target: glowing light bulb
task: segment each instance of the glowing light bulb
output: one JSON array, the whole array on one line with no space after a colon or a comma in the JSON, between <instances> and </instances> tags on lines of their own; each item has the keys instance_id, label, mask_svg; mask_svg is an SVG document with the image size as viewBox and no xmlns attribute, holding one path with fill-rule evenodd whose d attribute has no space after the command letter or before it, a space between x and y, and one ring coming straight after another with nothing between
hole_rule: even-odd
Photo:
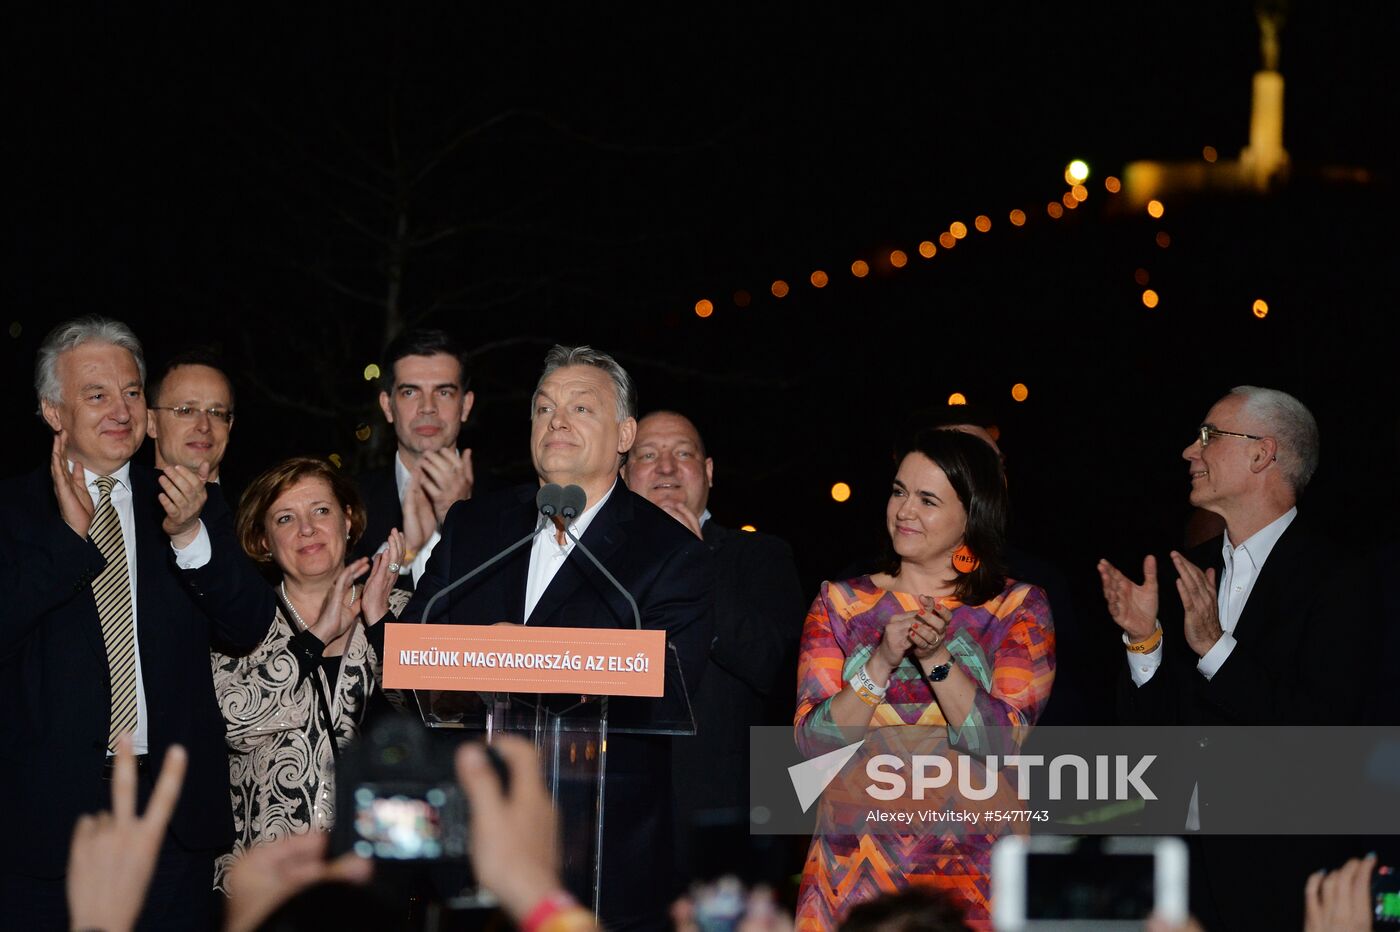
<instances>
[{"instance_id":1,"label":"glowing light bulb","mask_svg":"<svg viewBox=\"0 0 1400 932\"><path fill-rule=\"evenodd\" d=\"M850 267L851 272L854 277L863 278L869 274L869 264L863 260L855 260Z\"/></svg>"},{"instance_id":2,"label":"glowing light bulb","mask_svg":"<svg viewBox=\"0 0 1400 932\"><path fill-rule=\"evenodd\" d=\"M708 299L702 299L697 301L694 307L695 314L702 319L710 317L714 311L713 303Z\"/></svg>"},{"instance_id":3,"label":"glowing light bulb","mask_svg":"<svg viewBox=\"0 0 1400 932\"><path fill-rule=\"evenodd\" d=\"M1024 402L1028 396L1028 387L1023 383L1016 383L1011 390L1011 395L1014 400L1018 402Z\"/></svg>"},{"instance_id":4,"label":"glowing light bulb","mask_svg":"<svg viewBox=\"0 0 1400 932\"><path fill-rule=\"evenodd\" d=\"M842 503L848 501L852 493L851 488L846 482L837 482L832 485L830 491L831 498L838 503Z\"/></svg>"}]
</instances>

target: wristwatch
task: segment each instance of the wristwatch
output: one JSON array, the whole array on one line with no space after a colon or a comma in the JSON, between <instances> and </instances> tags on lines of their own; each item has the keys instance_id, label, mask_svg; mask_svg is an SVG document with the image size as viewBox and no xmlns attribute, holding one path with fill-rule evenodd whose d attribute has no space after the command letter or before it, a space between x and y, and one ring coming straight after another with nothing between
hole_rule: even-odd
<instances>
[{"instance_id":1,"label":"wristwatch","mask_svg":"<svg viewBox=\"0 0 1400 932\"><path fill-rule=\"evenodd\" d=\"M926 675L927 679L931 682L941 682L947 678L951 670L952 664L950 659L950 661L933 667Z\"/></svg>"}]
</instances>

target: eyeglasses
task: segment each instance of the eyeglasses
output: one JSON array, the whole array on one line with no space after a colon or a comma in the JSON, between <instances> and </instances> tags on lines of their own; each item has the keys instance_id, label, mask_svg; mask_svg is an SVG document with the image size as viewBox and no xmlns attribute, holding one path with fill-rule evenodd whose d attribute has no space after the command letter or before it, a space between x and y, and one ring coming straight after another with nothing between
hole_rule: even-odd
<instances>
[{"instance_id":1,"label":"eyeglasses","mask_svg":"<svg viewBox=\"0 0 1400 932\"><path fill-rule=\"evenodd\" d=\"M223 408L200 409L189 405L178 405L168 407L150 406L150 410L165 410L171 412L176 419L183 420L195 419L201 413L208 416L211 421L218 421L230 426L234 417L234 412Z\"/></svg>"},{"instance_id":2,"label":"eyeglasses","mask_svg":"<svg viewBox=\"0 0 1400 932\"><path fill-rule=\"evenodd\" d=\"M1198 437L1202 449L1208 446L1212 438L1220 436L1226 436L1254 440L1262 440L1267 438L1260 436L1243 433L1221 430L1209 425L1200 425Z\"/></svg>"}]
</instances>

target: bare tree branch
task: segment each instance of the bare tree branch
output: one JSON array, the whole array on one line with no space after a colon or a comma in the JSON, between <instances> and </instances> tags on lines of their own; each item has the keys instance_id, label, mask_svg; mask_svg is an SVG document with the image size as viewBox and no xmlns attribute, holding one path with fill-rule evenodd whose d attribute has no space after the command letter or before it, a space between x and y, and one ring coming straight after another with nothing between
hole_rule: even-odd
<instances>
[{"instance_id":1,"label":"bare tree branch","mask_svg":"<svg viewBox=\"0 0 1400 932\"><path fill-rule=\"evenodd\" d=\"M387 248L393 248L396 244L381 234L374 231L342 209L336 209L335 213L345 224L372 241Z\"/></svg>"},{"instance_id":2,"label":"bare tree branch","mask_svg":"<svg viewBox=\"0 0 1400 932\"><path fill-rule=\"evenodd\" d=\"M410 187L415 186L422 181L465 142L493 127L515 118L531 120L542 124L561 137L603 151L633 154L677 154L715 145L728 131L694 142L671 146L620 143L580 133L550 114L535 110L512 108L488 118L460 132L427 159L411 180Z\"/></svg>"},{"instance_id":3,"label":"bare tree branch","mask_svg":"<svg viewBox=\"0 0 1400 932\"><path fill-rule=\"evenodd\" d=\"M302 263L292 262L291 267L305 273L340 294L359 302L378 308L384 308L384 299L357 290L343 283L318 266L313 266Z\"/></svg>"},{"instance_id":4,"label":"bare tree branch","mask_svg":"<svg viewBox=\"0 0 1400 932\"><path fill-rule=\"evenodd\" d=\"M333 420L340 416L343 412L310 403L304 400L288 396L269 385L259 372L246 367L240 374L244 380L269 401L279 406L327 420ZM244 331L243 338L246 352L249 358L255 359L260 357L259 348L253 345L250 331Z\"/></svg>"}]
</instances>

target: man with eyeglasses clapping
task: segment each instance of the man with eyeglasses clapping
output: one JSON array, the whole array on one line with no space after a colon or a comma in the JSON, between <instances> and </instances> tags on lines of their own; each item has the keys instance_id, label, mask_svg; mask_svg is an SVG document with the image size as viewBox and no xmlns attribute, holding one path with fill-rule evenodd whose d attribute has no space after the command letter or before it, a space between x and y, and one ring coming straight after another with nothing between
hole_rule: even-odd
<instances>
[{"instance_id":1,"label":"man with eyeglasses clapping","mask_svg":"<svg viewBox=\"0 0 1400 932\"><path fill-rule=\"evenodd\" d=\"M1312 413L1295 397L1278 390L1241 385L1215 403L1181 454L1188 463L1191 504L1221 517L1225 533L1185 552L1172 551L1159 588L1156 557L1144 558L1142 584L1135 583L1104 559L1097 564L1109 613L1122 632L1125 661L1119 669L1118 710L1125 724L1196 726L1358 725L1366 676L1357 659L1368 640L1366 610L1352 602L1365 585L1338 575L1353 572L1346 559L1300 515L1296 503L1318 466L1319 431ZM1195 784L1182 787L1184 827L1191 847L1191 911L1211 930L1301 928L1304 902L1296 895L1309 871L1334 860L1323 839L1279 835L1260 837L1220 835L1232 801L1258 797L1268 776L1229 768L1229 749L1200 736ZM1260 896L1264 889L1289 891L1289 896Z\"/></svg>"}]
</instances>

